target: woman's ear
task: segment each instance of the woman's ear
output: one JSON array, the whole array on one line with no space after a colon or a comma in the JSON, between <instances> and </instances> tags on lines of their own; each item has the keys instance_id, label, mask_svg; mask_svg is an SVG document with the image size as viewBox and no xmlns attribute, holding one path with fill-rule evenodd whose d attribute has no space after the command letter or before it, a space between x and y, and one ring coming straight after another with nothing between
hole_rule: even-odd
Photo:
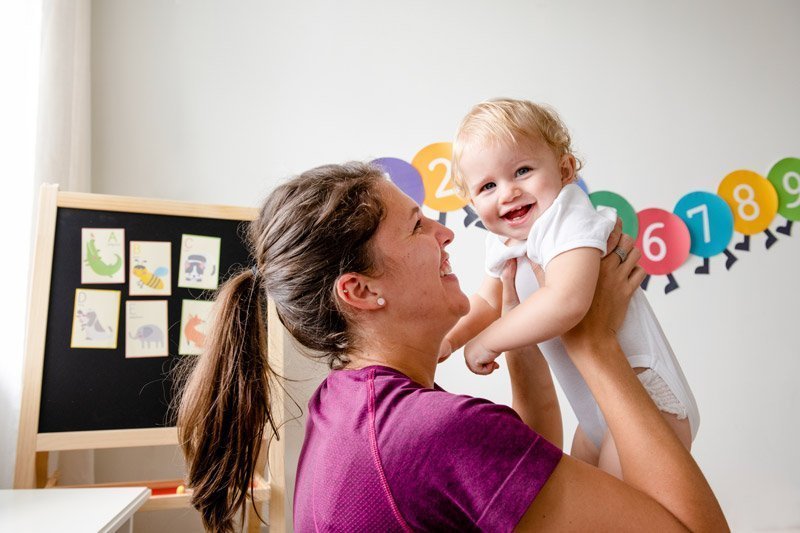
<instances>
[{"instance_id":1,"label":"woman's ear","mask_svg":"<svg viewBox=\"0 0 800 533\"><path fill-rule=\"evenodd\" d=\"M377 309L383 307L377 301L380 295L373 287L375 280L361 274L355 273L346 273L339 277L336 282L336 289L337 295L341 301L357 309L365 309L363 310Z\"/></svg>"},{"instance_id":2,"label":"woman's ear","mask_svg":"<svg viewBox=\"0 0 800 533\"><path fill-rule=\"evenodd\" d=\"M576 158L570 153L562 155L560 167L562 179L562 186L577 181L576 170Z\"/></svg>"}]
</instances>

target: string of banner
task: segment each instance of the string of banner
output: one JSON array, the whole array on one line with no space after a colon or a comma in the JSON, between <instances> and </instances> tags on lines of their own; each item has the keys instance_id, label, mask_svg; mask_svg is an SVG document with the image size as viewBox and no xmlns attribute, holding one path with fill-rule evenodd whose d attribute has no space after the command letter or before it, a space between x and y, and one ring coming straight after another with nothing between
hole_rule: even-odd
<instances>
[{"instance_id":1,"label":"string of banner","mask_svg":"<svg viewBox=\"0 0 800 533\"><path fill-rule=\"evenodd\" d=\"M684 195L676 204L672 212L657 208L648 208L637 212L623 196L611 191L590 192L582 179L579 183L596 207L607 206L615 208L622 221L624 232L636 240L636 245L642 253L640 264L648 275L641 286L647 290L651 276L666 276L668 281L664 289L666 295L680 286L672 273L686 262L690 254L702 258L703 264L695 268L695 274L710 274L710 257L725 254L725 268L729 270L738 259L729 246L736 231L744 237L732 247L738 251L750 251L750 237L762 233L766 236L765 245L767 250L779 239L769 227L778 214L786 220L774 231L790 237L793 223L800 220L800 158L786 157L774 164L765 177L752 170L736 170L725 176L719 184L716 193L696 191ZM444 224L449 212L465 210L464 227L472 225L485 229L468 202L457 194L451 182L452 143L440 142L423 147L409 163L401 159L389 157L374 160L397 186L418 203L439 212L439 221Z\"/></svg>"}]
</instances>

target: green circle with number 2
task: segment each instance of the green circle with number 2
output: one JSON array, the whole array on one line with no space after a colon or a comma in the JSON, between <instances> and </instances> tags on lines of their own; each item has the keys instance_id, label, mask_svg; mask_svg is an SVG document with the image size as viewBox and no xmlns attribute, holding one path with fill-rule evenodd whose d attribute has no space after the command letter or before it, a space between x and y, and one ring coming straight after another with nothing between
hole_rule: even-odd
<instances>
[{"instance_id":1,"label":"green circle with number 2","mask_svg":"<svg viewBox=\"0 0 800 533\"><path fill-rule=\"evenodd\" d=\"M628 201L617 193L606 191L595 191L588 196L595 207L606 206L616 209L617 214L622 221L622 231L634 239L638 237L638 218L634 209Z\"/></svg>"},{"instance_id":2,"label":"green circle with number 2","mask_svg":"<svg viewBox=\"0 0 800 533\"><path fill-rule=\"evenodd\" d=\"M800 159L789 157L781 160L776 163L769 172L767 178L774 187L778 194L779 204L778 213L788 220L795 221L800 220Z\"/></svg>"}]
</instances>

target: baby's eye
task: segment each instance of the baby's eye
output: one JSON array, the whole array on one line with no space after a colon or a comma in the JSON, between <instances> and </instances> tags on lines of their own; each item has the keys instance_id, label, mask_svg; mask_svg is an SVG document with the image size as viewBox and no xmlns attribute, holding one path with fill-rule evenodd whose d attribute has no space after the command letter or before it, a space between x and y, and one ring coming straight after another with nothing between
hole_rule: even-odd
<instances>
[{"instance_id":1,"label":"baby's eye","mask_svg":"<svg viewBox=\"0 0 800 533\"><path fill-rule=\"evenodd\" d=\"M496 187L496 184L493 182L489 182L481 186L482 187L478 190L481 192L492 189Z\"/></svg>"},{"instance_id":2,"label":"baby's eye","mask_svg":"<svg viewBox=\"0 0 800 533\"><path fill-rule=\"evenodd\" d=\"M525 174L526 174L532 170L530 167L524 166L518 169L515 174L516 177L519 177Z\"/></svg>"}]
</instances>

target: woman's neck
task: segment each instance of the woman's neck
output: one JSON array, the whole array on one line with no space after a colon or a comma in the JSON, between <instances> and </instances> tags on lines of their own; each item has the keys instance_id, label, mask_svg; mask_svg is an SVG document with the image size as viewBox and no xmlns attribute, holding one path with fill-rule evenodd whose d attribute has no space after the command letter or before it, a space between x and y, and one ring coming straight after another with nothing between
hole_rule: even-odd
<instances>
[{"instance_id":1,"label":"woman's neck","mask_svg":"<svg viewBox=\"0 0 800 533\"><path fill-rule=\"evenodd\" d=\"M374 365L382 365L396 370L404 374L414 381L427 388L433 388L437 352L420 351L412 347L400 345L393 346L370 346L349 354L350 361L345 368L356 369Z\"/></svg>"}]
</instances>

